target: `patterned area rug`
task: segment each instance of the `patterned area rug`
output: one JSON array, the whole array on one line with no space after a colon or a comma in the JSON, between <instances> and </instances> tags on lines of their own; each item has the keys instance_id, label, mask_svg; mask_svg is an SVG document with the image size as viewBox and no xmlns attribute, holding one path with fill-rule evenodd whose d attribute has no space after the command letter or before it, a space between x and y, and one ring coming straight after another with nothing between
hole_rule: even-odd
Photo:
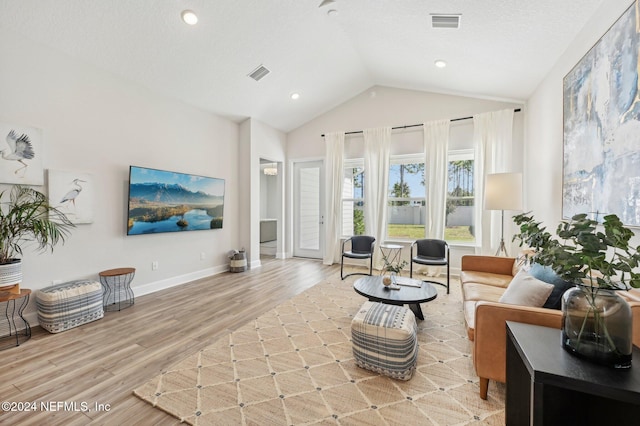
<instances>
[{"instance_id":1,"label":"patterned area rug","mask_svg":"<svg viewBox=\"0 0 640 426\"><path fill-rule=\"evenodd\" d=\"M315 424L364 425L399 425L504 424L504 386L491 382L488 401L480 400L478 381L472 366L471 349L464 327L459 286L452 279L451 294L447 295L443 286L436 286L439 294L435 300L421 305L426 320L418 322L419 353L417 370L412 379L406 382L391 379L357 367L352 356L350 328L351 320L365 300L353 291L352 285L357 277L351 277L342 282L339 278L320 283L261 316L196 354L192 355L134 391L135 395L187 423L195 425L292 425Z\"/></svg>"}]
</instances>

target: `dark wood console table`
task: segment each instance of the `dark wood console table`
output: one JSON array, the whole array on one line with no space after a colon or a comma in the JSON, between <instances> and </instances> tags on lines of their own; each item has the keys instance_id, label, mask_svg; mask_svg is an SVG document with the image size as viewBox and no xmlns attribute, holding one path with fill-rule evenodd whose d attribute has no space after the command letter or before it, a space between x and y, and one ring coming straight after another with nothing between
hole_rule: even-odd
<instances>
[{"instance_id":1,"label":"dark wood console table","mask_svg":"<svg viewBox=\"0 0 640 426\"><path fill-rule=\"evenodd\" d=\"M506 375L507 379L505 417L507 425L556 425L560 424L591 425L637 425L640 420L640 350L634 345L632 367L628 369L616 369L591 363L568 353L561 347L561 331L557 329L507 321Z\"/></svg>"}]
</instances>

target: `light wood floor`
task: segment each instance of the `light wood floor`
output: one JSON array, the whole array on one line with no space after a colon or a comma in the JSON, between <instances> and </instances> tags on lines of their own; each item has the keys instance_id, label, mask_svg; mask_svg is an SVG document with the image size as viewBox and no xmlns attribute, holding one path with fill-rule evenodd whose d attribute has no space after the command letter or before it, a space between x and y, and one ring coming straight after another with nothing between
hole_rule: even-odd
<instances>
[{"instance_id":1,"label":"light wood floor","mask_svg":"<svg viewBox=\"0 0 640 426\"><path fill-rule=\"evenodd\" d=\"M299 259L275 260L266 258L262 267L242 273L225 273L137 298L134 306L118 312L107 312L103 319L57 334L50 334L39 327L34 328L32 338L21 346L0 352L0 401L36 402L37 412L0 412L0 424L41 425L77 425L94 424L117 425L179 425L176 419L140 400L132 394L133 390L188 355L197 351L288 299L330 276L339 277L339 266L325 266L319 261ZM40 402L53 403L59 402L77 403L79 411L41 412ZM96 403L111 405L108 412L94 411ZM81 412L83 402L89 405L90 412Z\"/></svg>"}]
</instances>

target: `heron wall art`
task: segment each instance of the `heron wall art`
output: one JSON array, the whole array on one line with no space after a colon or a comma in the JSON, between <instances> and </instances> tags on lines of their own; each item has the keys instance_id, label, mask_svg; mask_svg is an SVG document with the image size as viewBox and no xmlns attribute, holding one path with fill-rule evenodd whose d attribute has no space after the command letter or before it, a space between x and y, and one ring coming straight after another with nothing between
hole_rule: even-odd
<instances>
[{"instance_id":1,"label":"heron wall art","mask_svg":"<svg viewBox=\"0 0 640 426\"><path fill-rule=\"evenodd\" d=\"M44 182L44 178L42 158L42 131L36 128L0 123L0 183L35 185L42 185Z\"/></svg>"},{"instance_id":2,"label":"heron wall art","mask_svg":"<svg viewBox=\"0 0 640 426\"><path fill-rule=\"evenodd\" d=\"M64 212L68 219L75 224L89 223L93 223L93 195L94 191L92 175L85 173L69 171L49 170L48 174L49 194L50 204Z\"/></svg>"}]
</instances>

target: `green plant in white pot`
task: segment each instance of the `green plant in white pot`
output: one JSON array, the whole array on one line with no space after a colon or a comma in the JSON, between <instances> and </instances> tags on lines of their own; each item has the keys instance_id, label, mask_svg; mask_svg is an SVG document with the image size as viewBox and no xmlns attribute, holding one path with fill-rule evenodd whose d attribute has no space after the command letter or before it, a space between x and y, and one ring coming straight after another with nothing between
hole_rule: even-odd
<instances>
[{"instance_id":1,"label":"green plant in white pot","mask_svg":"<svg viewBox=\"0 0 640 426\"><path fill-rule=\"evenodd\" d=\"M29 187L16 185L11 188L8 201L4 201L6 191L0 192L0 289L10 287L20 283L22 279L21 257L23 252L22 246L32 242L38 250L53 249L56 244L65 241L74 225L62 211L50 205L45 195L38 191Z\"/></svg>"},{"instance_id":2,"label":"green plant in white pot","mask_svg":"<svg viewBox=\"0 0 640 426\"><path fill-rule=\"evenodd\" d=\"M563 221L558 225L555 238L528 212L513 217L514 221L520 228L520 233L514 236L514 240L520 240L520 245L525 244L534 251L531 261L552 269L561 279L577 285L564 293L562 301L563 318L562 339L563 347L570 352L595 362L619 368L630 368L632 355L631 314L629 305L614 291L640 287L640 246L634 248L630 242L635 233L624 226L616 214L604 216L602 225L583 214L575 215L568 221Z\"/></svg>"}]
</instances>

